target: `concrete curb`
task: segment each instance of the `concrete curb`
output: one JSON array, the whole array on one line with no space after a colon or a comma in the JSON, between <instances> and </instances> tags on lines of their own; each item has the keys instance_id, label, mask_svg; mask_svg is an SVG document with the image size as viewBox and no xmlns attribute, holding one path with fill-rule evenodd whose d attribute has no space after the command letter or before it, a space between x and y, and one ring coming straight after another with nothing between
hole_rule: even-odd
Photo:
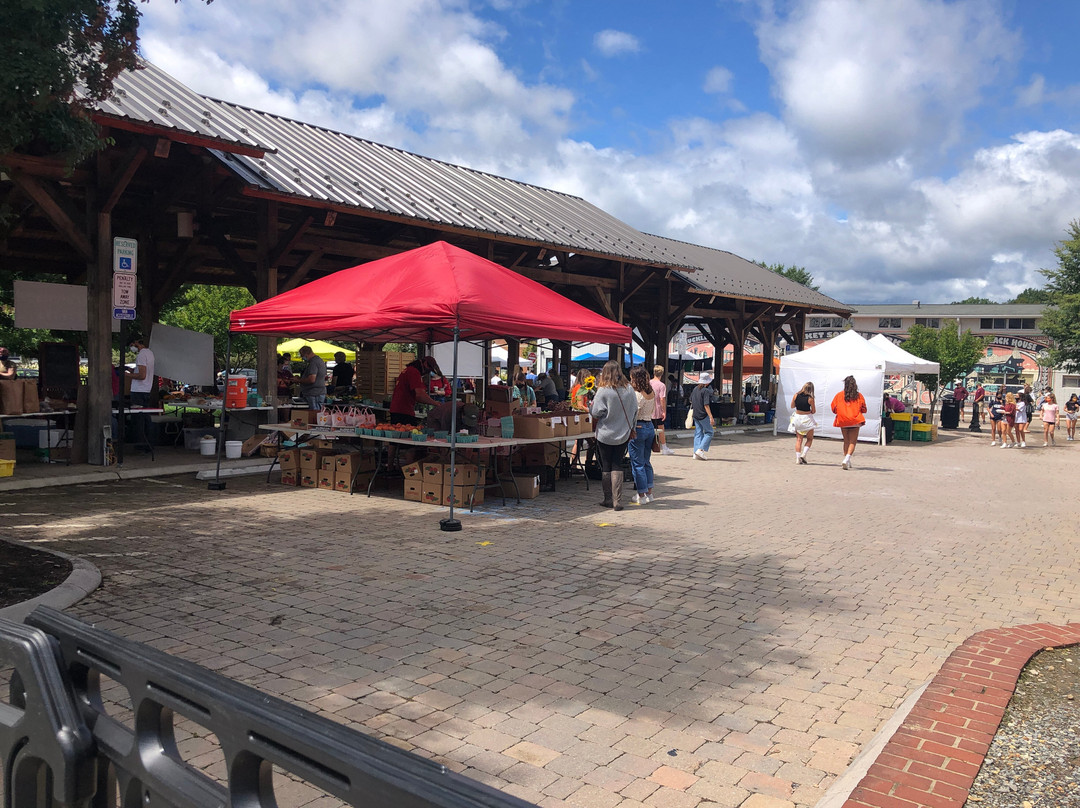
<instances>
[{"instance_id":1,"label":"concrete curb","mask_svg":"<svg viewBox=\"0 0 1080 808\"><path fill-rule=\"evenodd\" d=\"M74 569L66 580L58 586L35 598L0 609L0 618L21 623L31 611L39 605L43 605L62 610L80 601L100 586L102 578L96 566L83 559L52 550L34 547L34 550L63 558L71 562Z\"/></svg>"}]
</instances>

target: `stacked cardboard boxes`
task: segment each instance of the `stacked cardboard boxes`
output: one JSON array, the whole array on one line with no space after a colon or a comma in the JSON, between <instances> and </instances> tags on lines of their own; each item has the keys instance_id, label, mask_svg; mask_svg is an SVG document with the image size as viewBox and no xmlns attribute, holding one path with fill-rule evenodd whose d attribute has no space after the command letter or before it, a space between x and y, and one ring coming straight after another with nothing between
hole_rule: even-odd
<instances>
[{"instance_id":1,"label":"stacked cardboard boxes","mask_svg":"<svg viewBox=\"0 0 1080 808\"><path fill-rule=\"evenodd\" d=\"M458 508L484 502L484 490L482 486L476 486L479 470L477 466L470 464L455 464L452 475L450 464L437 459L431 459L407 465L402 468L404 479L404 499L411 501L418 501L436 505L453 505Z\"/></svg>"}]
</instances>

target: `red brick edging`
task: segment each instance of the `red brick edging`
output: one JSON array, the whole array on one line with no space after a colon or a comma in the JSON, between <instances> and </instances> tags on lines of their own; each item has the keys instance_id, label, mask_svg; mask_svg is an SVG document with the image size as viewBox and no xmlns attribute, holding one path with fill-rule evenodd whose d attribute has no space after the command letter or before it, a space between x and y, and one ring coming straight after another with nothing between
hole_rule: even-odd
<instances>
[{"instance_id":1,"label":"red brick edging","mask_svg":"<svg viewBox=\"0 0 1080 808\"><path fill-rule=\"evenodd\" d=\"M1062 626L1035 624L984 631L973 635L951 654L845 803L842 808L957 808L963 806L1015 688L1020 672L1035 653L1045 648L1080 644L1080 622Z\"/></svg>"}]
</instances>

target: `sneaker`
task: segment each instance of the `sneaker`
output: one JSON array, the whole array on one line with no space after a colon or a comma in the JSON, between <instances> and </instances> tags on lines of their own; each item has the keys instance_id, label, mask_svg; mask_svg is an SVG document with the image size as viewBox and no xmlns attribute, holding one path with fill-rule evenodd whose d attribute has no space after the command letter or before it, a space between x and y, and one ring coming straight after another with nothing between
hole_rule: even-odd
<instances>
[{"instance_id":1,"label":"sneaker","mask_svg":"<svg viewBox=\"0 0 1080 808\"><path fill-rule=\"evenodd\" d=\"M662 455L674 455L675 453L666 443L662 445L661 452Z\"/></svg>"},{"instance_id":2,"label":"sneaker","mask_svg":"<svg viewBox=\"0 0 1080 808\"><path fill-rule=\"evenodd\" d=\"M694 454L695 458L703 461L708 459L704 451L699 449L700 450L695 450Z\"/></svg>"},{"instance_id":3,"label":"sneaker","mask_svg":"<svg viewBox=\"0 0 1080 808\"><path fill-rule=\"evenodd\" d=\"M651 495L647 494L644 497L643 504L648 504L653 502L655 498Z\"/></svg>"},{"instance_id":4,"label":"sneaker","mask_svg":"<svg viewBox=\"0 0 1080 808\"><path fill-rule=\"evenodd\" d=\"M800 456L797 461L801 464L808 464L808 463L805 458L805 456Z\"/></svg>"},{"instance_id":5,"label":"sneaker","mask_svg":"<svg viewBox=\"0 0 1080 808\"><path fill-rule=\"evenodd\" d=\"M1049 445L1047 441L1046 443L1044 440L1043 447L1047 447Z\"/></svg>"},{"instance_id":6,"label":"sneaker","mask_svg":"<svg viewBox=\"0 0 1080 808\"><path fill-rule=\"evenodd\" d=\"M648 500L647 495L643 494L636 494L630 500L631 504L640 505L647 504Z\"/></svg>"},{"instance_id":7,"label":"sneaker","mask_svg":"<svg viewBox=\"0 0 1080 808\"><path fill-rule=\"evenodd\" d=\"M797 454L796 457L796 464L800 464L802 461L802 456Z\"/></svg>"},{"instance_id":8,"label":"sneaker","mask_svg":"<svg viewBox=\"0 0 1080 808\"><path fill-rule=\"evenodd\" d=\"M1022 442L1019 444L1020 448L1026 448L1026 442Z\"/></svg>"},{"instance_id":9,"label":"sneaker","mask_svg":"<svg viewBox=\"0 0 1080 808\"><path fill-rule=\"evenodd\" d=\"M992 446L992 447L997 445L997 443L995 439L994 441L992 441L990 445Z\"/></svg>"}]
</instances>

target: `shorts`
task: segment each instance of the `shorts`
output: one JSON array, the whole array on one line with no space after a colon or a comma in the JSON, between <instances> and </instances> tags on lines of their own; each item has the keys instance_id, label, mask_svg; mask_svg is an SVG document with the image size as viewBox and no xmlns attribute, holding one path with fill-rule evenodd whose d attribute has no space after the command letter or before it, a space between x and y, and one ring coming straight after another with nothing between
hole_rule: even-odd
<instances>
[{"instance_id":1,"label":"shorts","mask_svg":"<svg viewBox=\"0 0 1080 808\"><path fill-rule=\"evenodd\" d=\"M1070 421L1076 421L1080 413L1074 413L1066 412L1065 415L1066 419Z\"/></svg>"},{"instance_id":2,"label":"shorts","mask_svg":"<svg viewBox=\"0 0 1080 808\"><path fill-rule=\"evenodd\" d=\"M815 429L817 424L812 414L804 414L796 413L791 416L789 431L801 434L805 434Z\"/></svg>"}]
</instances>

